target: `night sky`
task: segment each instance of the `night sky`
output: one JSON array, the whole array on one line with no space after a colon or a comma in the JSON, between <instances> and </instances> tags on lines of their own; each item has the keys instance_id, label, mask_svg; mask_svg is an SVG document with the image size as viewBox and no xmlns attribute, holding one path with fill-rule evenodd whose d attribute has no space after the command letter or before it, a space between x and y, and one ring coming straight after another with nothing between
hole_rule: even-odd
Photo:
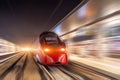
<instances>
[{"instance_id":1,"label":"night sky","mask_svg":"<svg viewBox=\"0 0 120 80\"><path fill-rule=\"evenodd\" d=\"M38 36L41 32L46 31L50 29L56 24L63 18L74 8L82 1L80 0L0 0L0 38L3 38L14 43L19 45L23 45L28 44L26 45L33 43Z\"/></svg>"}]
</instances>

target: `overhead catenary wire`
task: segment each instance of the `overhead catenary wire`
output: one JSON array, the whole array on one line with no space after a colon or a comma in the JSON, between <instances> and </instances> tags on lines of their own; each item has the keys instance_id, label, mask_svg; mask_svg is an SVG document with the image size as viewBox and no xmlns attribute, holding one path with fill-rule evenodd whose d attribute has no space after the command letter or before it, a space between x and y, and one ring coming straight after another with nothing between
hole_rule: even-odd
<instances>
[{"instance_id":1,"label":"overhead catenary wire","mask_svg":"<svg viewBox=\"0 0 120 80\"><path fill-rule=\"evenodd\" d=\"M55 14L56 12L62 4L63 2L63 0L60 0L58 4L53 11L46 22L47 23L43 26L48 26L49 24L49 23Z\"/></svg>"}]
</instances>

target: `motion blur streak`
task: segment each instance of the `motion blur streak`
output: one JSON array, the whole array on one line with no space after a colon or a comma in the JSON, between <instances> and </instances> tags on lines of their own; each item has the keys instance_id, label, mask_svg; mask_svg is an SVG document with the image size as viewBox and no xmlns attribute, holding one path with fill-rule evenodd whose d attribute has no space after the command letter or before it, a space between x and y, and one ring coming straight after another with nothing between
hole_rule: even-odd
<instances>
[{"instance_id":1,"label":"motion blur streak","mask_svg":"<svg viewBox=\"0 0 120 80\"><path fill-rule=\"evenodd\" d=\"M120 57L120 5L120 1L118 0L113 1L111 0L89 0L86 4L81 7L76 11L71 14L67 14L70 15L70 16L63 19L50 30L53 31L57 33L65 42L67 45L68 50L70 54L70 60L77 63L81 65L81 62L85 67L85 65L88 66L95 68L94 70L96 70L112 77L114 77L118 79L120 79L120 63L119 65ZM116 6L117 4L118 6Z\"/></svg>"},{"instance_id":2,"label":"motion blur streak","mask_svg":"<svg viewBox=\"0 0 120 80\"><path fill-rule=\"evenodd\" d=\"M1 38L0 39L0 55L4 55L17 52L17 51L19 47L16 45L8 41Z\"/></svg>"},{"instance_id":3,"label":"motion blur streak","mask_svg":"<svg viewBox=\"0 0 120 80\"><path fill-rule=\"evenodd\" d=\"M0 80L120 80L120 0L90 0L83 5L82 3L76 11L69 14L61 21L53 27L50 31L56 32L62 40L66 43L67 47L66 46L65 51L69 51L69 60L68 64L64 65L57 64L52 66L45 65L40 63L40 60L36 59L37 48L36 47L34 51L20 51L19 47L16 45L10 42L3 39L0 39L0 60L5 60L0 62ZM52 61L48 54L48 61ZM9 58L7 57L12 57L13 58ZM60 58L64 57L64 55ZM63 48L62 51L64 51L64 50ZM58 54L60 53L55 53Z\"/></svg>"}]
</instances>

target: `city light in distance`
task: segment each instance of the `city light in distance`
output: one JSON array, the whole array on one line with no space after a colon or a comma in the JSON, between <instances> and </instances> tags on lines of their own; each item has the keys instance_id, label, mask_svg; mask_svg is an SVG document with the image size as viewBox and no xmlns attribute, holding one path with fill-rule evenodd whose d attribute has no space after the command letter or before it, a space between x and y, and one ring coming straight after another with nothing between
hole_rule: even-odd
<instances>
[{"instance_id":1,"label":"city light in distance","mask_svg":"<svg viewBox=\"0 0 120 80\"><path fill-rule=\"evenodd\" d=\"M36 49L31 47L24 47L20 48L20 52L21 51L27 52L36 51Z\"/></svg>"},{"instance_id":2,"label":"city light in distance","mask_svg":"<svg viewBox=\"0 0 120 80\"><path fill-rule=\"evenodd\" d=\"M27 52L31 51L31 48L27 47L23 48L21 48L22 51L26 51Z\"/></svg>"}]
</instances>

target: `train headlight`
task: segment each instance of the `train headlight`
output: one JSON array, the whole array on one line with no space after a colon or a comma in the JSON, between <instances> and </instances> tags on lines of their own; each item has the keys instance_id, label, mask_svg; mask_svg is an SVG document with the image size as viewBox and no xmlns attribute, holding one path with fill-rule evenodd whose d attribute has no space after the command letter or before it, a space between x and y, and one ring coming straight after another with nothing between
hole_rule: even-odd
<instances>
[{"instance_id":1,"label":"train headlight","mask_svg":"<svg viewBox=\"0 0 120 80\"><path fill-rule=\"evenodd\" d=\"M61 48L60 50L64 52L65 50L65 48Z\"/></svg>"},{"instance_id":2,"label":"train headlight","mask_svg":"<svg viewBox=\"0 0 120 80\"><path fill-rule=\"evenodd\" d=\"M45 52L49 52L51 50L47 48L44 49Z\"/></svg>"}]
</instances>

